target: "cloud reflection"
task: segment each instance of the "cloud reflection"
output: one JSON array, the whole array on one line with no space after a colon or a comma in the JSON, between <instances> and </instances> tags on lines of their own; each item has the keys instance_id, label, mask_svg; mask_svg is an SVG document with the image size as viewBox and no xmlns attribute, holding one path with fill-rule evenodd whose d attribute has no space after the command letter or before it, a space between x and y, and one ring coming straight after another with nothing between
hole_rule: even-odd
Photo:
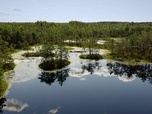
<instances>
[{"instance_id":1,"label":"cloud reflection","mask_svg":"<svg viewBox=\"0 0 152 114\"><path fill-rule=\"evenodd\" d=\"M85 78L80 78L81 81L85 81L87 79Z\"/></svg>"},{"instance_id":2,"label":"cloud reflection","mask_svg":"<svg viewBox=\"0 0 152 114\"><path fill-rule=\"evenodd\" d=\"M128 74L124 72L120 75L117 74L111 71L110 67L105 66L107 65L102 65L102 67L100 62L100 64L97 62L93 63L95 62L91 63L88 63L81 66L83 67L79 68L71 68L70 71L70 76L78 78L82 81L86 80L86 78L85 77L91 74L98 75L96 76L103 77L118 77L119 80L125 82L130 82L136 79L137 76L134 74L132 76L128 76Z\"/></svg>"},{"instance_id":3,"label":"cloud reflection","mask_svg":"<svg viewBox=\"0 0 152 114\"><path fill-rule=\"evenodd\" d=\"M129 77L125 75L121 76L118 76L118 79L124 82L130 82L136 79L136 76L135 75L131 77Z\"/></svg>"},{"instance_id":4,"label":"cloud reflection","mask_svg":"<svg viewBox=\"0 0 152 114\"><path fill-rule=\"evenodd\" d=\"M56 107L58 108L52 109L50 110L48 114L57 114L60 108L61 107Z\"/></svg>"},{"instance_id":5,"label":"cloud reflection","mask_svg":"<svg viewBox=\"0 0 152 114\"><path fill-rule=\"evenodd\" d=\"M91 72L86 71L86 69L83 73L82 69L78 68L71 68L69 74L71 77L79 78L79 80L83 81L87 79L85 77L91 74L89 73ZM95 68L93 74L98 76L101 77L113 77L117 75L110 75L110 74L107 68L102 67L100 70L96 69Z\"/></svg>"},{"instance_id":6,"label":"cloud reflection","mask_svg":"<svg viewBox=\"0 0 152 114\"><path fill-rule=\"evenodd\" d=\"M22 102L12 98L13 99L7 99L6 104L5 102L6 106L5 108L4 106L4 110L15 112L21 112L21 111L29 106L27 103L22 103Z\"/></svg>"},{"instance_id":7,"label":"cloud reflection","mask_svg":"<svg viewBox=\"0 0 152 114\"><path fill-rule=\"evenodd\" d=\"M37 77L40 72L41 72L38 66L39 62L40 64L41 59L37 58L33 59L32 58L28 58L26 61L26 59L22 60L20 60L20 64L17 65L14 70L15 71L15 75L12 80L12 83L19 83L28 81L33 79Z\"/></svg>"}]
</instances>

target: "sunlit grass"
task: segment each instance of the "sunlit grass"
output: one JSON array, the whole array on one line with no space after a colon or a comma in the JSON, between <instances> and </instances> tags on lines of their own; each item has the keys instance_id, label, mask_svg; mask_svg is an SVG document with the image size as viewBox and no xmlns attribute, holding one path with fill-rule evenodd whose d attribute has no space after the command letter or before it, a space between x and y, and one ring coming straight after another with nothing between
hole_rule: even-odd
<instances>
[{"instance_id":1,"label":"sunlit grass","mask_svg":"<svg viewBox=\"0 0 152 114\"><path fill-rule=\"evenodd\" d=\"M65 46L66 50L73 50L74 48L70 46Z\"/></svg>"}]
</instances>

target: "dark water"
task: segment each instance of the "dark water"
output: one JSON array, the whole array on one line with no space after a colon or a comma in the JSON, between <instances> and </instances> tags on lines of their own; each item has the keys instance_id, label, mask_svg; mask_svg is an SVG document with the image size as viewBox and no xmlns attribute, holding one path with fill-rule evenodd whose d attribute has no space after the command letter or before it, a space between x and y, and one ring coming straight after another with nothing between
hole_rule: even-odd
<instances>
[{"instance_id":1,"label":"dark water","mask_svg":"<svg viewBox=\"0 0 152 114\"><path fill-rule=\"evenodd\" d=\"M121 64L117 62L105 60L95 61L82 60L78 58L78 54L71 54L69 59L73 61L68 68L63 71L53 72L54 73L45 72L41 72L41 70L33 67L37 64L36 59L32 59L31 62L24 61L20 64L20 68L16 67L15 78L10 81L11 85L9 92L6 97L0 100L0 106L4 114L152 114L152 64L138 65L127 65ZM25 82L21 79L22 75L27 75L28 79L27 78ZM27 71L22 70L21 66L27 69ZM15 81L18 79L19 81Z\"/></svg>"}]
</instances>

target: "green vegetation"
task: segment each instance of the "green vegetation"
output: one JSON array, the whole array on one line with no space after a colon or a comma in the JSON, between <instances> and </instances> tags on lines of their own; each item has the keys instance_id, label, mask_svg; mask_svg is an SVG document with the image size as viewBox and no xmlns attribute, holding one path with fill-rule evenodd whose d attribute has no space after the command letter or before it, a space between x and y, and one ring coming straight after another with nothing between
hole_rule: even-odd
<instances>
[{"instance_id":1,"label":"green vegetation","mask_svg":"<svg viewBox=\"0 0 152 114\"><path fill-rule=\"evenodd\" d=\"M90 55L89 54L87 55L80 55L79 57L82 59L92 59L96 60L103 59L103 57L102 56L98 54L94 54Z\"/></svg>"},{"instance_id":2,"label":"green vegetation","mask_svg":"<svg viewBox=\"0 0 152 114\"><path fill-rule=\"evenodd\" d=\"M8 87L8 82L7 84L6 80L4 80L1 76L0 79L0 98L3 96Z\"/></svg>"},{"instance_id":3,"label":"green vegetation","mask_svg":"<svg viewBox=\"0 0 152 114\"><path fill-rule=\"evenodd\" d=\"M69 46L65 46L65 49L68 50L72 50L75 49Z\"/></svg>"},{"instance_id":4,"label":"green vegetation","mask_svg":"<svg viewBox=\"0 0 152 114\"><path fill-rule=\"evenodd\" d=\"M7 47L8 43L1 38L1 35L0 37L0 76L2 76L4 72L12 69L15 67L15 63L14 65L13 60L10 55L10 51L11 49Z\"/></svg>"},{"instance_id":5,"label":"green vegetation","mask_svg":"<svg viewBox=\"0 0 152 114\"><path fill-rule=\"evenodd\" d=\"M61 69L70 64L70 61L66 60L61 60L63 61L57 60L52 60L48 61L44 61L38 66L44 70L52 70Z\"/></svg>"},{"instance_id":6,"label":"green vegetation","mask_svg":"<svg viewBox=\"0 0 152 114\"><path fill-rule=\"evenodd\" d=\"M99 45L98 47L97 42L98 40L93 38L93 37L86 39L86 41L84 41L82 45L83 45L83 48L85 52L89 52L87 53L89 54L80 56L81 58L86 59L84 58L89 59L101 59L102 58L99 54L99 49L98 51Z\"/></svg>"},{"instance_id":7,"label":"green vegetation","mask_svg":"<svg viewBox=\"0 0 152 114\"><path fill-rule=\"evenodd\" d=\"M21 56L30 57L39 57L43 56L44 53L38 52L27 52L25 53ZM73 50L73 48L69 46L65 46L65 49L68 50Z\"/></svg>"},{"instance_id":8,"label":"green vegetation","mask_svg":"<svg viewBox=\"0 0 152 114\"><path fill-rule=\"evenodd\" d=\"M60 43L57 45L53 45L52 43L48 43L48 44L43 45L41 50L40 51L42 58L43 56L42 63L38 66L44 70L51 70L64 68L66 66L70 64L70 61L68 61L68 52L62 43Z\"/></svg>"},{"instance_id":9,"label":"green vegetation","mask_svg":"<svg viewBox=\"0 0 152 114\"><path fill-rule=\"evenodd\" d=\"M137 62L143 61L143 60L152 62L152 31L150 32L146 32L144 31L139 34L134 34L126 38L122 38L119 42L115 41L112 41L111 46L111 53L110 55L115 59L124 61L129 60L133 60Z\"/></svg>"},{"instance_id":10,"label":"green vegetation","mask_svg":"<svg viewBox=\"0 0 152 114\"><path fill-rule=\"evenodd\" d=\"M14 50L23 49L28 50L30 46L37 45L42 45L50 42L54 45L60 45L62 42L62 45L76 46L80 46L84 48L84 49L88 49L89 54L99 54L97 53L93 53L97 51L97 48L102 48L107 49L111 51L111 58L113 58L119 60L130 60L134 59L135 61L139 61L143 60L148 61L152 61L152 22L135 23L133 22L105 22L87 23L75 21L71 21L68 23L51 23L39 21L38 21L34 23L0 23L0 74L3 74L7 69L4 68L5 64L11 64L12 68L13 68L12 59L10 55ZM96 44L98 43L95 42L99 40L103 40L107 42L106 43L102 45ZM30 56L36 56L34 55L30 54L32 55ZM67 41L69 42L64 42Z\"/></svg>"},{"instance_id":11,"label":"green vegetation","mask_svg":"<svg viewBox=\"0 0 152 114\"><path fill-rule=\"evenodd\" d=\"M32 52L28 53L29 52L25 53L21 56L30 57L40 57L42 55L40 53L36 52Z\"/></svg>"}]
</instances>

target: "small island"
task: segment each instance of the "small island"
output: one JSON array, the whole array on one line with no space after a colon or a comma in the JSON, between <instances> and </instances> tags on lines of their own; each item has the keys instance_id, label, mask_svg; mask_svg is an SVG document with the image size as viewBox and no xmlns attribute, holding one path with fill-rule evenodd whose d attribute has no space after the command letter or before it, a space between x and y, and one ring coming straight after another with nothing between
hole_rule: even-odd
<instances>
[{"instance_id":1,"label":"small island","mask_svg":"<svg viewBox=\"0 0 152 114\"><path fill-rule=\"evenodd\" d=\"M39 66L41 69L46 70L52 70L61 69L69 65L70 63L70 61L68 59L68 50L62 45L54 45L50 43L46 43L48 44L43 45L41 50L40 51L41 55L43 58L42 57L42 62Z\"/></svg>"},{"instance_id":2,"label":"small island","mask_svg":"<svg viewBox=\"0 0 152 114\"><path fill-rule=\"evenodd\" d=\"M84 54L86 55L82 55L78 56L82 59L86 59L97 60L103 59L102 55L98 54L90 54L92 55L88 54Z\"/></svg>"}]
</instances>

